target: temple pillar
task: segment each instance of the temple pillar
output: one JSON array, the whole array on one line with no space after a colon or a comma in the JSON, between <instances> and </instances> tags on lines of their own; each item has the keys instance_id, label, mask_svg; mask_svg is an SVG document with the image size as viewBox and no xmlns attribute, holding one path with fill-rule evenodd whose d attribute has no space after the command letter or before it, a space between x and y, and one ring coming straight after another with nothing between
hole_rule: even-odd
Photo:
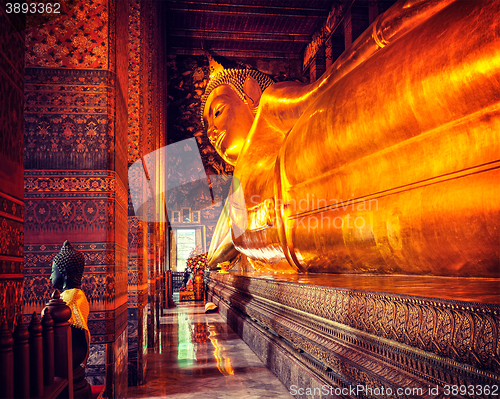
<instances>
[{"instance_id":1,"label":"temple pillar","mask_svg":"<svg viewBox=\"0 0 500 399\"><path fill-rule=\"evenodd\" d=\"M353 42L369 27L369 21L370 15L373 17L375 10L377 6L370 6L358 5L355 2L351 8L350 15L351 15L352 37Z\"/></svg>"},{"instance_id":2,"label":"temple pillar","mask_svg":"<svg viewBox=\"0 0 500 399\"><path fill-rule=\"evenodd\" d=\"M18 316L22 314L23 308L22 298L23 294L23 235L24 209L23 122L24 80L24 51L18 49L24 49L24 28L25 24L24 15L6 14L3 6L0 10L0 24L3 34L0 44L0 155L2 159L2 165L0 171L0 323L6 321L11 331Z\"/></svg>"},{"instance_id":3,"label":"temple pillar","mask_svg":"<svg viewBox=\"0 0 500 399\"><path fill-rule=\"evenodd\" d=\"M147 312L148 296L147 249L145 241L147 238L147 226L145 222L138 219L134 214L133 209L129 211L128 226L129 231L128 280L128 351L128 385L133 386L142 384L145 380L147 361L147 335L144 334L147 330Z\"/></svg>"},{"instance_id":4,"label":"temple pillar","mask_svg":"<svg viewBox=\"0 0 500 399\"><path fill-rule=\"evenodd\" d=\"M323 47L319 49L318 50L314 58L312 61L309 68L310 74L310 81L312 82L320 78L322 74L326 71L326 65L325 48Z\"/></svg>"},{"instance_id":5,"label":"temple pillar","mask_svg":"<svg viewBox=\"0 0 500 399\"><path fill-rule=\"evenodd\" d=\"M344 39L344 43L346 50L352 44L353 40L352 19L352 17L351 8L349 8L346 13L344 17L343 23Z\"/></svg>"},{"instance_id":6,"label":"temple pillar","mask_svg":"<svg viewBox=\"0 0 500 399\"><path fill-rule=\"evenodd\" d=\"M161 5L153 1L130 0L129 41L129 81L128 104L129 111L128 128L128 166L165 145L164 96L163 53L160 30L159 11ZM155 344L161 315L160 298L160 276L164 267L165 249L165 222L156 217L164 204L160 201L151 205L146 219L136 217L130 195L129 198L128 226L129 230L128 281L128 373L129 377L128 382L129 386L139 385L145 382L147 366L147 348ZM146 198L141 187L137 187L139 176L130 175L129 180L129 194ZM160 180L156 175L155 180L159 185ZM161 173L158 167L155 172Z\"/></svg>"},{"instance_id":7,"label":"temple pillar","mask_svg":"<svg viewBox=\"0 0 500 399\"><path fill-rule=\"evenodd\" d=\"M333 62L333 54L332 43L331 38L330 38L326 40L325 45L325 64L327 70L332 64Z\"/></svg>"},{"instance_id":8,"label":"temple pillar","mask_svg":"<svg viewBox=\"0 0 500 399\"><path fill-rule=\"evenodd\" d=\"M375 8L373 5L369 7L358 5L355 2L347 11L344 18L343 25L345 44L346 49L368 28L369 24L369 18L375 16ZM377 10L378 13L378 6L376 6Z\"/></svg>"},{"instance_id":9,"label":"temple pillar","mask_svg":"<svg viewBox=\"0 0 500 399\"><path fill-rule=\"evenodd\" d=\"M369 0L368 5L368 21L369 25L371 25L379 14L378 1L379 0Z\"/></svg>"},{"instance_id":10,"label":"temple pillar","mask_svg":"<svg viewBox=\"0 0 500 399\"><path fill-rule=\"evenodd\" d=\"M57 18L47 20L40 17L29 17L26 35L25 110L25 197L27 201L25 231L25 314L40 310L52 289L49 279L52 259L64 241L68 240L85 255L86 263L82 287L90 303L89 327L92 338L86 378L94 385L105 384L105 395L112 398L126 397L127 381L127 193L127 116L128 56L127 51L128 33L128 1L94 0L89 2L78 2Z\"/></svg>"},{"instance_id":11,"label":"temple pillar","mask_svg":"<svg viewBox=\"0 0 500 399\"><path fill-rule=\"evenodd\" d=\"M331 37L330 39L332 52L332 58L333 62L344 52L345 48L345 40L342 31L342 29L338 28ZM336 33L339 32L338 34Z\"/></svg>"},{"instance_id":12,"label":"temple pillar","mask_svg":"<svg viewBox=\"0 0 500 399\"><path fill-rule=\"evenodd\" d=\"M129 194L128 231L129 243L128 266L128 386L134 386L143 383L145 379L147 360L147 317L148 292L147 237L147 222L136 218ZM141 0L130 0L129 38L129 81L128 104L129 110L128 133L128 162L129 166L140 158L141 129L144 125L143 114L141 107L140 93L141 83L141 71L144 67L143 46L141 39L141 30L145 28L141 23L144 12L141 8ZM134 180L130 180L129 190L134 190Z\"/></svg>"}]
</instances>

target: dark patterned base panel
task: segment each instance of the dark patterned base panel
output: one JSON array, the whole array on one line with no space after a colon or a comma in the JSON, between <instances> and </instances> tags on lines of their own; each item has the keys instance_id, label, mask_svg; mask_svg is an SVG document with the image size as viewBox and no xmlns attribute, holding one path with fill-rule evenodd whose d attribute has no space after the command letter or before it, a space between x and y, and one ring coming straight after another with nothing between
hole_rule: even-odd
<instances>
[{"instance_id":1,"label":"dark patterned base panel","mask_svg":"<svg viewBox=\"0 0 500 399\"><path fill-rule=\"evenodd\" d=\"M23 304L22 300L23 296L23 212L24 207L19 199L10 196L0 192L0 322L6 321L10 330L14 328L15 321L22 312ZM2 180L0 176L0 184Z\"/></svg>"},{"instance_id":2,"label":"dark patterned base panel","mask_svg":"<svg viewBox=\"0 0 500 399\"><path fill-rule=\"evenodd\" d=\"M145 370L147 362L147 335L144 333L147 332L147 308L143 305L142 307L128 308L128 385L133 386L142 385L146 379Z\"/></svg>"},{"instance_id":3,"label":"dark patterned base panel","mask_svg":"<svg viewBox=\"0 0 500 399\"><path fill-rule=\"evenodd\" d=\"M301 367L324 384L338 389L341 397L381 397L381 389L388 390L396 397L475 397L498 398L500 383L499 346L500 306L436 299L432 300L402 295L377 293L275 281L229 274L211 273L208 284L209 298L219 304L220 309L227 309L228 322L240 333L241 325L249 324L262 331L271 346L287 351L290 358L301 363ZM278 375L284 384L294 383L301 388L300 379L293 381L288 373L284 376ZM251 337L247 342L252 347L256 345ZM361 387L354 395L351 387Z\"/></svg>"}]
</instances>

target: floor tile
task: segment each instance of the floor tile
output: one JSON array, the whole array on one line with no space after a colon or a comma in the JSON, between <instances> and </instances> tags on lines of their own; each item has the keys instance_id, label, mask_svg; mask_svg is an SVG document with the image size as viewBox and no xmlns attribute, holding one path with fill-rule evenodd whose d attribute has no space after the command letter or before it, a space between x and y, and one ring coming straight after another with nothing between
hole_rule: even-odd
<instances>
[{"instance_id":1,"label":"floor tile","mask_svg":"<svg viewBox=\"0 0 500 399\"><path fill-rule=\"evenodd\" d=\"M145 385L128 388L128 398L220 399L292 398L290 394L273 373L268 370L253 352L222 319L219 314L204 314L204 303L179 303L175 308L166 310L160 320L161 325L159 347L155 352L148 353L148 370Z\"/></svg>"}]
</instances>

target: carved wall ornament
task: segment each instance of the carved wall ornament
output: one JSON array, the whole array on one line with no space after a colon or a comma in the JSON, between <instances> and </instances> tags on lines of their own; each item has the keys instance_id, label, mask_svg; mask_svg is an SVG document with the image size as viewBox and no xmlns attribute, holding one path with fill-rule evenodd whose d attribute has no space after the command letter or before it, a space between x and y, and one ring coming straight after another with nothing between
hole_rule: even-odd
<instances>
[{"instance_id":1,"label":"carved wall ornament","mask_svg":"<svg viewBox=\"0 0 500 399\"><path fill-rule=\"evenodd\" d=\"M208 285L209 296L224 302L230 311L237 311L243 318L247 317L288 343L298 353L309 356L320 365L326 378L369 386L410 387L426 387L432 384L442 385L500 384L498 356L498 330L500 323L500 306L493 305L434 299L326 287L269 280L240 275L211 273Z\"/></svg>"}]
</instances>

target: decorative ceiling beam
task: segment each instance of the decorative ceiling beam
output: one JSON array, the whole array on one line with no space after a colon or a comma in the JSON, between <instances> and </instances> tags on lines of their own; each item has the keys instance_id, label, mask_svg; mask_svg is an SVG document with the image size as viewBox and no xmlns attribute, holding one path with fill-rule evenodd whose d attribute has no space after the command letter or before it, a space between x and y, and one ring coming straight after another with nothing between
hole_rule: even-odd
<instances>
[{"instance_id":1,"label":"decorative ceiling beam","mask_svg":"<svg viewBox=\"0 0 500 399\"><path fill-rule=\"evenodd\" d=\"M284 42L307 43L311 43L311 36L306 35L288 34L270 34L262 33L240 32L228 32L203 30L185 29L178 29L176 30L170 30L167 34L171 37L185 37L202 39L207 40L223 40L246 41Z\"/></svg>"},{"instance_id":2,"label":"decorative ceiling beam","mask_svg":"<svg viewBox=\"0 0 500 399\"><path fill-rule=\"evenodd\" d=\"M240 50L232 50L212 48L210 50L218 55L226 57L245 58L274 59L302 59L301 54L296 54L288 52L281 52L277 51L273 52L254 51ZM198 55L205 56L206 54L204 50L200 49L192 49L182 48L168 47L167 55Z\"/></svg>"},{"instance_id":3,"label":"decorative ceiling beam","mask_svg":"<svg viewBox=\"0 0 500 399\"><path fill-rule=\"evenodd\" d=\"M215 13L219 15L234 15L249 16L253 15L261 17L265 16L285 18L325 18L327 12L324 10L312 8L286 7L278 7L243 5L238 4L220 3L207 3L199 2L177 1L173 0L168 2L168 12L172 11L190 13L194 12L205 13Z\"/></svg>"}]
</instances>

